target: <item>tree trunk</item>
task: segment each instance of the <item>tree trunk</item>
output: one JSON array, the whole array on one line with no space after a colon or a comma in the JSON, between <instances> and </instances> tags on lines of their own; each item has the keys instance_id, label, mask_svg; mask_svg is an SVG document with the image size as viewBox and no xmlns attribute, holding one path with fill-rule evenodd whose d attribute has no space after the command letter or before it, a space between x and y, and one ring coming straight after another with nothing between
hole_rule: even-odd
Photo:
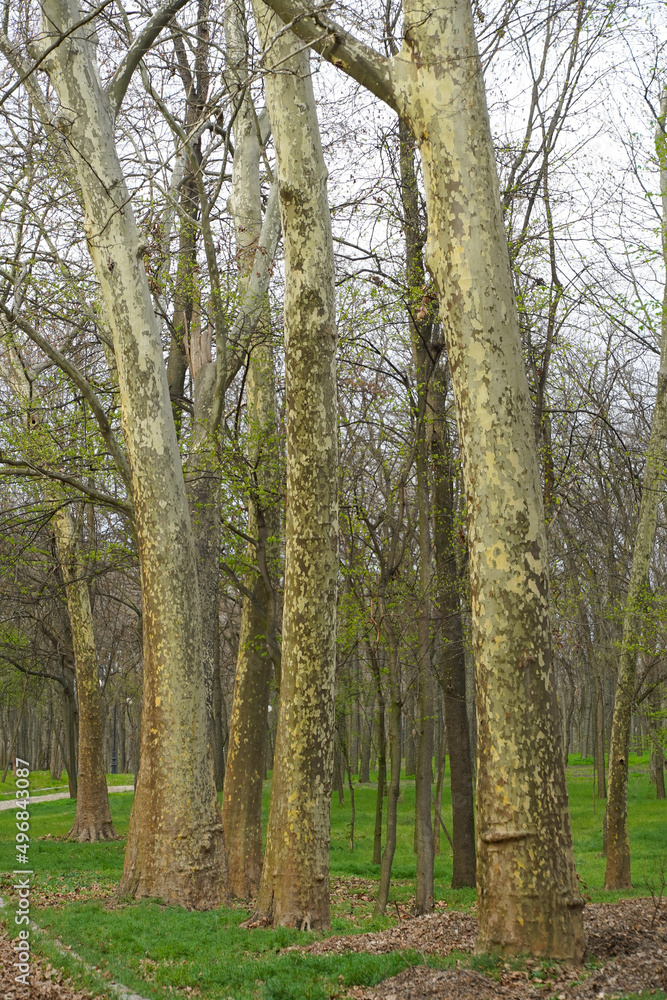
<instances>
[{"instance_id":1,"label":"tree trunk","mask_svg":"<svg viewBox=\"0 0 667 1000\"><path fill-rule=\"evenodd\" d=\"M251 567L244 576L244 594L230 731L229 749L223 801L223 813L232 895L254 899L257 894L262 868L262 783L265 770L269 699L273 658L280 661L275 636L278 622L275 583L278 557L279 513L279 464L274 361L267 310L258 329L258 341L251 349L247 378L248 460L249 475L248 534L254 541L247 546L246 559ZM250 272L261 232L260 148L255 114L250 94L247 90L234 123L235 146L231 206L235 225L237 250L242 286ZM228 13L226 29L228 62L241 82L247 75L246 35L233 3Z\"/></svg>"},{"instance_id":2,"label":"tree trunk","mask_svg":"<svg viewBox=\"0 0 667 1000\"><path fill-rule=\"evenodd\" d=\"M623 632L609 750L608 796L606 817L607 855L605 889L631 888L630 851L627 811L628 762L631 718L634 704L637 655L637 637L641 634L642 610L646 596L650 564L654 546L658 506L665 480L665 456L667 449L667 286L666 282L662 310L661 351L656 398L643 478L641 502L633 552L631 572L623 619ZM662 99L656 139L656 149L660 166L660 185L662 200L662 230L663 260L667 267L667 144L665 126L667 115L667 91Z\"/></svg>"},{"instance_id":3,"label":"tree trunk","mask_svg":"<svg viewBox=\"0 0 667 1000\"><path fill-rule=\"evenodd\" d=\"M285 394L287 457L287 496L285 578L280 703L265 857L256 912L268 923L312 929L330 926L329 891L330 800L333 746L336 606L338 559L336 345L333 284L333 254L325 168L319 135L308 55L290 34L271 39L274 17L260 0L254 6L265 54L267 103L275 141L285 255ZM279 74L270 70L279 64Z\"/></svg>"},{"instance_id":4,"label":"tree trunk","mask_svg":"<svg viewBox=\"0 0 667 1000\"><path fill-rule=\"evenodd\" d=\"M271 5L300 36L388 103L409 126L421 149L429 229L425 261L435 281L455 396L468 512L473 639L477 679L479 760L477 777L479 949L540 954L578 960L584 952L582 906L575 870L552 657L547 574L547 547L537 454L480 60L475 39L470 0L443 0L437 5L418 0L404 0L404 45L395 59L382 58L320 13L311 16L294 0L270 0Z\"/></svg>"},{"instance_id":5,"label":"tree trunk","mask_svg":"<svg viewBox=\"0 0 667 1000\"><path fill-rule=\"evenodd\" d=\"M397 828L397 812L400 793L402 704L397 648L395 643L390 640L389 659L390 693L391 700L390 713L390 778L388 792L385 848L381 861L381 869L376 912L385 914L391 881L391 873L396 846Z\"/></svg>"},{"instance_id":6,"label":"tree trunk","mask_svg":"<svg viewBox=\"0 0 667 1000\"><path fill-rule=\"evenodd\" d=\"M76 168L84 204L87 239L113 337L124 431L132 479L135 522L142 581L144 640L144 690L141 742L141 763L130 821L121 891L139 897L160 897L166 902L199 909L221 904L226 892L226 863L222 827L208 747L202 663L200 607L193 538L158 326L141 257L140 238L113 139L114 129L109 99L102 90L95 62L95 40L89 26L73 31L82 14L74 0L44 0L42 48L49 47L55 35L61 42L43 61L60 101L60 121Z\"/></svg>"},{"instance_id":7,"label":"tree trunk","mask_svg":"<svg viewBox=\"0 0 667 1000\"><path fill-rule=\"evenodd\" d=\"M76 697L74 689L74 673L63 665L63 714L64 732L63 736L65 764L67 769L69 793L72 800L77 798L77 712Z\"/></svg>"},{"instance_id":8,"label":"tree trunk","mask_svg":"<svg viewBox=\"0 0 667 1000\"><path fill-rule=\"evenodd\" d=\"M414 684L411 684L407 691L404 705L405 727L405 774L406 778L414 777L416 770L415 710L415 701Z\"/></svg>"},{"instance_id":9,"label":"tree trunk","mask_svg":"<svg viewBox=\"0 0 667 1000\"><path fill-rule=\"evenodd\" d=\"M374 704L367 706L362 721L361 728L362 732L360 756L359 783L368 783L370 780L370 764L373 730ZM399 745L399 756L400 754L400 743Z\"/></svg>"},{"instance_id":10,"label":"tree trunk","mask_svg":"<svg viewBox=\"0 0 667 1000\"><path fill-rule=\"evenodd\" d=\"M372 669L376 685L376 690L378 746L378 775L374 831L373 864L381 864L382 858L382 823L383 803L386 781L386 743L385 720L385 703L376 651L371 651L371 657Z\"/></svg>"},{"instance_id":11,"label":"tree trunk","mask_svg":"<svg viewBox=\"0 0 667 1000\"><path fill-rule=\"evenodd\" d=\"M68 507L61 507L53 521L58 558L65 588L73 644L78 704L78 784L76 813L74 824L68 835L70 839L81 841L114 840L116 836L111 819L106 779L103 727L98 664L89 591L76 526Z\"/></svg>"},{"instance_id":12,"label":"tree trunk","mask_svg":"<svg viewBox=\"0 0 667 1000\"><path fill-rule=\"evenodd\" d=\"M473 787L473 771L466 702L466 668L460 602L460 584L456 555L456 538L452 458L446 419L446 384L444 370L439 367L434 374L430 394L432 419L431 430L431 453L433 472L433 507L437 586L443 637L443 659L439 679L443 690L451 775L453 862L452 887L475 886L476 864Z\"/></svg>"},{"instance_id":13,"label":"tree trunk","mask_svg":"<svg viewBox=\"0 0 667 1000\"><path fill-rule=\"evenodd\" d=\"M399 122L401 192L404 226L408 315L417 392L417 407L414 415L415 453L420 560L420 586L418 612L418 665L419 687L418 712L416 722L417 734L415 820L415 842L417 858L416 911L418 916L433 909L433 836L431 812L434 707L430 633L431 617L431 550L429 514L428 446L426 420L428 381L432 371L432 363L428 347L432 325L430 314L422 315L419 308L419 299L423 293L424 273L422 254L424 240L419 210L419 196L415 168L415 147L414 140L405 124Z\"/></svg>"}]
</instances>

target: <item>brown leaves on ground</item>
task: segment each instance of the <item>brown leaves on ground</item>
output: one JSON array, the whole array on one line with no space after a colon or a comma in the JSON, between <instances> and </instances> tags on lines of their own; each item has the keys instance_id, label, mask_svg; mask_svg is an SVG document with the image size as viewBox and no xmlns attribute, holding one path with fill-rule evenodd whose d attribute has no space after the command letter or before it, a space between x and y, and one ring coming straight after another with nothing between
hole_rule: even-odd
<instances>
[{"instance_id":1,"label":"brown leaves on ground","mask_svg":"<svg viewBox=\"0 0 667 1000\"><path fill-rule=\"evenodd\" d=\"M4 928L0 927L0 997L4 1000L88 1000L92 996L86 991L74 989L71 980L63 978L62 971L53 967L49 962L33 954L30 959L29 985L25 986L14 978L19 974L14 964L17 960L12 944Z\"/></svg>"},{"instance_id":2,"label":"brown leaves on ground","mask_svg":"<svg viewBox=\"0 0 667 1000\"><path fill-rule=\"evenodd\" d=\"M346 995L351 1000L479 1000L528 1000L534 998L558 998L562 1000L595 1000L648 990L667 989L667 904L658 909L650 899L632 899L613 904L590 904L584 912L588 946L587 967L574 967L546 961L500 962L490 976L458 964L456 968L437 970L425 966L413 967L373 988L352 987ZM411 950L439 956L473 950L477 921L471 913L448 911L405 921L385 931L321 940L303 950L313 954L360 952L382 953L394 950Z\"/></svg>"}]
</instances>

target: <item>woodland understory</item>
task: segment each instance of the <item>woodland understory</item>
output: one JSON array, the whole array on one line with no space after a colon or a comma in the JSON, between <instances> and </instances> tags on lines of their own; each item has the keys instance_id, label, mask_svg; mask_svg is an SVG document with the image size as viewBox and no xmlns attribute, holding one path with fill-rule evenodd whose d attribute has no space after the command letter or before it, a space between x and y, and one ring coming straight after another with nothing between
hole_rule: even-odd
<instances>
[{"instance_id":1,"label":"woodland understory","mask_svg":"<svg viewBox=\"0 0 667 1000\"><path fill-rule=\"evenodd\" d=\"M665 801L667 690L667 77L665 4L569 0L413 0L314 5L295 0L132 0L1 0L0 66L0 778L24 764L66 783L77 808L68 837L84 845L116 841L106 772L135 776L119 896L203 912L250 899L249 927L330 930L331 800L350 797L353 852L355 789L377 774L372 860L379 868L373 908L387 914L405 779L414 779L415 916L386 933L393 946L447 955L455 938L504 959L488 996L534 996L530 968L513 968L514 955L565 963L548 987L575 997L666 988L664 911L640 900L585 908L573 847L565 772L572 754L593 758L592 803L604 813L605 890L633 890L627 796L631 754L648 754L654 797ZM476 995L476 970L428 969L391 980L395 998ZM475 915L435 914L434 861L445 842L453 857L452 887L477 888ZM589 954L603 965L579 984L573 971ZM40 997L68 996L66 987L41 979ZM271 795L263 838L261 791L270 773ZM451 830L442 818L444 787L451 796Z\"/></svg>"}]
</instances>

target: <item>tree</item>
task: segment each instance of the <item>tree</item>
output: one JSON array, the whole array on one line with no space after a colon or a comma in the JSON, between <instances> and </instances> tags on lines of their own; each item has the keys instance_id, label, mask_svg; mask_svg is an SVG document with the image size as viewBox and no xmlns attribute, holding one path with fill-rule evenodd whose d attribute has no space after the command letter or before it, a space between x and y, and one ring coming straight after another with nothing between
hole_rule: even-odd
<instances>
[{"instance_id":1,"label":"tree","mask_svg":"<svg viewBox=\"0 0 667 1000\"><path fill-rule=\"evenodd\" d=\"M285 257L286 470L287 474L285 574L280 702L265 856L257 902L257 915L272 924L313 929L329 925L329 881L330 797L334 724L334 694L338 544L336 355L337 335L334 311L333 252L327 190L327 173L322 153L307 52L287 33L274 38L276 19L260 0L254 6L266 67L266 99L275 143Z\"/></svg>"},{"instance_id":2,"label":"tree","mask_svg":"<svg viewBox=\"0 0 667 1000\"><path fill-rule=\"evenodd\" d=\"M228 855L231 893L248 898L256 897L262 869L262 797L271 675L274 668L279 690L281 653L277 637L279 607L277 589L280 506L276 379L267 298L248 360L247 387L248 538L247 559L249 566L243 581L244 596L237 659L228 758L222 807ZM235 146L231 205L235 227L238 263L242 286L248 283L261 233L262 219L260 171L261 128L246 81L248 73L247 32L243 10L237 0L232 0L227 10L226 23L228 65L239 88L239 107L234 122ZM273 184L267 214L277 212L277 187Z\"/></svg>"},{"instance_id":3,"label":"tree","mask_svg":"<svg viewBox=\"0 0 667 1000\"><path fill-rule=\"evenodd\" d=\"M142 577L144 621L144 695L141 763L131 818L121 890L137 896L155 896L198 909L218 904L224 898L227 872L223 835L208 746L202 667L201 625L194 545L159 333L141 254L140 238L113 139L113 113L125 89L112 86L112 100L103 92L95 64L95 43L74 0L47 0L43 7L42 34L38 47L59 99L61 125L75 166L85 212L86 235L112 334L121 400L124 432L132 478L135 520Z\"/></svg>"},{"instance_id":4,"label":"tree","mask_svg":"<svg viewBox=\"0 0 667 1000\"><path fill-rule=\"evenodd\" d=\"M552 660L545 527L537 457L481 70L468 0L449 0L436 8L420 0L404 3L404 45L394 60L386 60L322 14L287 0L271 0L271 6L294 32L385 101L405 120L421 151L429 227L426 262L436 284L455 397L467 503L479 736L477 816L480 949L538 953L579 960L584 948L581 899L575 873Z\"/></svg>"}]
</instances>

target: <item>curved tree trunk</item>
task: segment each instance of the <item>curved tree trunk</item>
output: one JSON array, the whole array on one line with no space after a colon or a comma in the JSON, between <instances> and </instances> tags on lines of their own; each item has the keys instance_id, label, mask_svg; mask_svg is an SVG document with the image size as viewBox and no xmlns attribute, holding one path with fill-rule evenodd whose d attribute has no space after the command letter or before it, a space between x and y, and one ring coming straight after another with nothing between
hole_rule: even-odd
<instances>
[{"instance_id":1,"label":"curved tree trunk","mask_svg":"<svg viewBox=\"0 0 667 1000\"><path fill-rule=\"evenodd\" d=\"M58 558L64 582L73 643L78 705L78 782L76 814L74 824L68 835L70 839L81 841L114 840L116 836L111 819L105 767L104 738L98 664L89 591L80 550L77 528L68 507L61 507L54 519L54 529Z\"/></svg>"},{"instance_id":2,"label":"curved tree trunk","mask_svg":"<svg viewBox=\"0 0 667 1000\"><path fill-rule=\"evenodd\" d=\"M285 254L285 330L287 479L286 553L280 703L266 850L257 904L258 916L272 924L314 929L329 926L329 892L330 797L333 747L336 604L338 561L336 344L333 252L327 192L327 173L322 154L307 51L289 34L271 38L279 23L260 0L253 4L265 53L267 102L275 142ZM278 63L280 73L270 71Z\"/></svg>"},{"instance_id":3,"label":"curved tree trunk","mask_svg":"<svg viewBox=\"0 0 667 1000\"><path fill-rule=\"evenodd\" d=\"M39 44L45 49L57 37L63 40L43 61L60 101L60 118L81 187L88 244L101 290L114 343L124 431L132 479L135 520L142 580L144 639L144 690L141 741L141 764L130 822L121 891L140 897L154 897L197 909L218 905L226 894L226 863L222 827L208 747L202 664L201 624L194 544L160 338L141 254L140 239L113 139L114 130L109 100L102 90L95 62L95 43L89 27L73 30L81 15L75 0L45 0L42 9L43 35Z\"/></svg>"}]
</instances>

